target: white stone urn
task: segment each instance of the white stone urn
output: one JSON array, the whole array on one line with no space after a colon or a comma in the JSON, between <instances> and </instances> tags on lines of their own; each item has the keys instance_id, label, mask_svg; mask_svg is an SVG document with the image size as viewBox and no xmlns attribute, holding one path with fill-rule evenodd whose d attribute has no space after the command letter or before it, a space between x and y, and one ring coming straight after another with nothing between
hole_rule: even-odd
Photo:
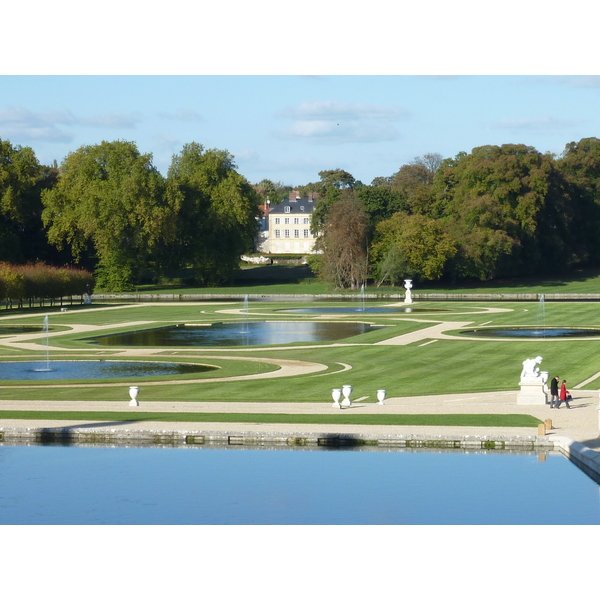
<instances>
[{"instance_id":1,"label":"white stone urn","mask_svg":"<svg viewBox=\"0 0 600 600\"><path fill-rule=\"evenodd\" d=\"M386 391L381 389L379 390L377 390L377 394L378 404L380 405L384 405L384 401L386 396Z\"/></svg>"},{"instance_id":2,"label":"white stone urn","mask_svg":"<svg viewBox=\"0 0 600 600\"><path fill-rule=\"evenodd\" d=\"M335 403L331 406L334 408L341 408L339 401L341 397L342 393L341 389L337 388L339 389L332 389L332 397Z\"/></svg>"},{"instance_id":3,"label":"white stone urn","mask_svg":"<svg viewBox=\"0 0 600 600\"><path fill-rule=\"evenodd\" d=\"M139 406L139 401L138 403L137 398L139 391L139 387L137 386L130 386L129 389L129 395L131 399L129 403L129 406Z\"/></svg>"},{"instance_id":4,"label":"white stone urn","mask_svg":"<svg viewBox=\"0 0 600 600\"><path fill-rule=\"evenodd\" d=\"M413 303L411 291L412 285L412 279L406 279L404 280L405 284L404 286L406 290L405 299L405 303L408 304Z\"/></svg>"},{"instance_id":5,"label":"white stone urn","mask_svg":"<svg viewBox=\"0 0 600 600\"><path fill-rule=\"evenodd\" d=\"M342 388L342 393L344 397L344 398L341 403L342 408L343 407L349 407L351 404L350 395L353 389L351 385L344 385Z\"/></svg>"}]
</instances>

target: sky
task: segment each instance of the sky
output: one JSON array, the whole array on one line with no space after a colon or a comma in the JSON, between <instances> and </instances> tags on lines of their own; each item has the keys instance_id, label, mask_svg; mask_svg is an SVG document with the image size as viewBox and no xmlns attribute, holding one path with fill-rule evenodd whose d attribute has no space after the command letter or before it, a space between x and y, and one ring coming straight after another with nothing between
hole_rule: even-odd
<instances>
[{"instance_id":1,"label":"sky","mask_svg":"<svg viewBox=\"0 0 600 600\"><path fill-rule=\"evenodd\" d=\"M162 12L138 9L146 4L131 0L106 0L102 8L83 9L79 3L57 0L51 5L34 2L35 7L9 7L4 47L15 48L0 63L0 138L16 145L32 147L41 163L60 162L81 146L116 140L134 141L140 152L152 154L153 163L165 176L172 158L190 141L232 153L238 171L252 183L267 179L295 187L319 180L319 171L342 168L367 185L376 177L386 177L425 153L438 153L447 158L483 145L526 144L542 152L561 153L569 142L600 135L600 76L596 76L593 19L585 17L585 3L573 0L570 13L555 14L535 0L507 0L500 8L482 9L480 3L458 0L451 5L434 0L414 9L373 0L362 13L341 9L346 3L308 0L292 13L273 2L231 3L218 9L173 0Z\"/></svg>"},{"instance_id":2,"label":"sky","mask_svg":"<svg viewBox=\"0 0 600 600\"><path fill-rule=\"evenodd\" d=\"M0 137L14 145L31 146L42 164L61 163L62 159L82 146L123 139L134 142L142 153L152 153L154 165L165 175L172 158L187 142L231 152L240 173L254 184L265 178L295 186L319 180L318 171L341 168L367 185L377 176L392 176L401 166L426 153L439 153L445 158L481 145L526 144L542 152L561 153L567 143L586 137L600 136L600 77L516 76L311 76L285 75L85 76L0 76Z\"/></svg>"}]
</instances>

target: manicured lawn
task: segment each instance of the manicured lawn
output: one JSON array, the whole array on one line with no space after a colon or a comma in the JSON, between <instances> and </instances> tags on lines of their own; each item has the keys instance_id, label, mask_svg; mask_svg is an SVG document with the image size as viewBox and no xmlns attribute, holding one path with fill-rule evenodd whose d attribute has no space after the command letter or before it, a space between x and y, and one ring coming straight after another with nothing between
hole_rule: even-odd
<instances>
[{"instance_id":1,"label":"manicured lawn","mask_svg":"<svg viewBox=\"0 0 600 600\"><path fill-rule=\"evenodd\" d=\"M415 302L415 312L330 314L284 312L295 307L348 307L356 304L321 299L309 302L291 299L272 301L251 301L245 314L242 302L205 302L189 304L151 304L93 305L62 313L34 309L19 312L3 311L0 316L18 316L10 321L11 325L41 323L45 314L50 314L50 328L58 335L50 337L50 344L61 351L50 350L50 359L92 359L102 355L103 359L196 361L217 366L218 370L194 376L125 380L114 379L112 386L90 381L85 387L68 385L83 382L39 382L21 387L24 382L1 382L0 400L51 401L87 400L123 402L128 400L127 387L135 382L140 388L140 403L157 401L264 402L294 403L315 402L331 403L331 389L353 385L352 399L375 400L376 389L386 389L388 397L408 397L425 395L517 390L523 360L539 355L543 357L542 369L566 379L571 389L599 372L600 340L584 339L477 340L449 331L450 338L438 339L424 334L420 339L399 345L383 345L386 340L428 328L443 322L468 324L469 329L490 326L575 327L600 327L600 302L459 302ZM123 357L120 348L94 345L89 338L102 334L182 323L208 325L219 322L248 320L323 321L363 321L382 327L368 333L332 342L298 343L281 346L200 347L196 346L159 348L157 357L143 355L149 348L129 347L134 356ZM319 372L276 378L225 380L226 377L242 377L255 374L267 375L279 368L259 359L263 358L318 363L326 367ZM36 339L38 349L8 347L0 345L0 360L39 360L45 353L45 337ZM348 422L358 416L337 414L333 418ZM388 302L367 302L366 307L397 303L394 299ZM584 389L597 389L600 383L598 379L586 385ZM70 333L68 327L85 326L85 331ZM260 360L251 362L240 359L247 357ZM91 419L87 412L77 418ZM124 418L131 419L131 413L123 413Z\"/></svg>"},{"instance_id":2,"label":"manicured lawn","mask_svg":"<svg viewBox=\"0 0 600 600\"><path fill-rule=\"evenodd\" d=\"M432 426L495 427L535 427L543 421L529 415L447 414L432 415L428 414L392 415L362 415L346 414L342 411L331 415L307 415L256 413L177 413L137 412L133 413L111 412L28 411L0 411L0 419L67 420L81 420L85 422L142 422L146 421L161 422L191 422L258 423L322 424L387 425Z\"/></svg>"}]
</instances>

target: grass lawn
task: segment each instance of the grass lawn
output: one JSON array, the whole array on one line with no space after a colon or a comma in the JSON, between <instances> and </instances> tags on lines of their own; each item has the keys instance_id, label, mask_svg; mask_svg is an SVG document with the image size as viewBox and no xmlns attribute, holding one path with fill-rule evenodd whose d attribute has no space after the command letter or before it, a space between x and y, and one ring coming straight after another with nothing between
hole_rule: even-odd
<instances>
[{"instance_id":1,"label":"grass lawn","mask_svg":"<svg viewBox=\"0 0 600 600\"><path fill-rule=\"evenodd\" d=\"M542 369L568 380L570 388L587 380L600 371L600 339L528 339L522 340L472 339L450 331L448 339L424 334L419 339L400 345L381 344L389 339L424 330L444 322L474 328L493 326L572 327L600 327L600 303L591 302L524 302L415 302L413 313L290 313L285 310L301 307L355 307L353 303L321 300L311 302L288 300L250 302L247 314L243 312L243 302L202 302L190 304L95 304L63 312L55 308L0 312L9 325L39 324L50 314L50 359L160 360L195 361L216 366L218 370L191 376L124 379L98 381L0 381L0 400L55 401L91 400L125 402L128 385L140 385L140 402L183 401L304 403L308 402L331 402L331 388L353 385L353 399L375 400L376 389L386 389L389 398L441 394L517 390L522 361L538 355L543 357ZM89 339L102 334L180 324L208 325L229 321L240 322L253 321L363 321L380 327L370 332L331 342L301 343L279 345L222 347L177 346L168 348L99 346ZM19 360L41 360L45 355L45 335L38 333L30 348L7 345L7 336L0 337L0 362ZM318 372L276 378L267 376L280 368L268 360L298 361L323 365ZM222 415L167 414L162 420L221 419ZM131 414L116 411L98 418L104 420L131 419ZM255 421L267 419L267 415L233 415L223 412L229 418ZM336 414L331 422L348 423L360 416ZM67 416L62 417L97 420L88 413ZM599 379L586 384L583 389L598 389ZM269 419L293 419L306 417L269 415ZM380 306L386 302L367 302L365 307ZM370 418L397 419L402 415L375 417ZM251 380L246 376L258 374L265 378ZM135 419L145 419L145 413L135 413ZM32 410L32 418L39 418L42 413ZM28 340L28 334L20 334L18 340ZM123 356L124 349L133 352L133 356ZM157 420L157 413L148 413L152 420ZM449 423L449 415L438 415Z\"/></svg>"},{"instance_id":2,"label":"grass lawn","mask_svg":"<svg viewBox=\"0 0 600 600\"><path fill-rule=\"evenodd\" d=\"M86 422L92 421L105 422L191 422L258 423L323 424L382 425L440 426L499 427L535 427L542 421L529 415L447 414L434 415L428 414L392 415L348 415L341 412L329 415L310 415L259 413L182 413L136 412L134 417L132 413L91 411L86 413L63 411L0 411L0 419L77 420L84 418Z\"/></svg>"}]
</instances>

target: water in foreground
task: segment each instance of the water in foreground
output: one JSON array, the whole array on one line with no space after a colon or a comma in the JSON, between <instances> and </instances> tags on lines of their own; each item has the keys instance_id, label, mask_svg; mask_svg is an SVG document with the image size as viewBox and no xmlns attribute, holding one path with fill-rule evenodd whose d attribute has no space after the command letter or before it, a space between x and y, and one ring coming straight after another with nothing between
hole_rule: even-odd
<instances>
[{"instance_id":1,"label":"water in foreground","mask_svg":"<svg viewBox=\"0 0 600 600\"><path fill-rule=\"evenodd\" d=\"M508 454L490 453L329 450L286 450L191 448L135 448L23 446L0 446L0 524L169 524L173 525L230 524L416 524L600 524L599 486L560 454Z\"/></svg>"}]
</instances>

